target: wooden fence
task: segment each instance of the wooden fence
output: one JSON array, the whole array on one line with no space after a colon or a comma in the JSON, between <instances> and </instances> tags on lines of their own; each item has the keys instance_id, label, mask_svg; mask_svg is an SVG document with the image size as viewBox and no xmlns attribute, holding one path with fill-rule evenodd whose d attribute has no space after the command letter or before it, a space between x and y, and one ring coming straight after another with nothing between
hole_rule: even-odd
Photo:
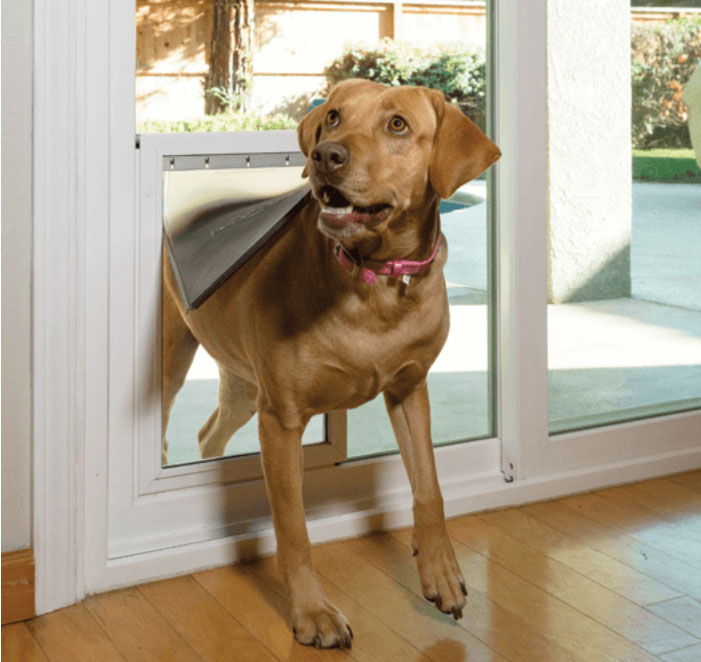
<instances>
[{"instance_id":1,"label":"wooden fence","mask_svg":"<svg viewBox=\"0 0 701 662\"><path fill-rule=\"evenodd\" d=\"M332 2L257 0L256 9L253 97L255 105L267 112L286 112L299 115L325 83L322 73L325 66L342 52L347 44L375 44L383 38L405 40L421 48L440 43L461 42L476 50L485 50L485 11L483 2L428 1L418 2L373 2L369 0L336 0ZM201 115L204 107L202 82L208 66L209 35L212 21L212 0L137 0L136 25L136 61L137 116L142 119L151 118L173 119Z\"/></svg>"},{"instance_id":2,"label":"wooden fence","mask_svg":"<svg viewBox=\"0 0 701 662\"><path fill-rule=\"evenodd\" d=\"M376 2L371 0L256 0L253 103L264 112L285 112L299 116L325 83L322 73L324 67L341 53L347 44L375 44L383 38L402 40L418 47L428 47L441 43L461 43L474 50L484 51L486 35L485 3L456 0L437 0ZM207 71L209 42L212 20L212 0L136 0L136 61L137 118L176 119L202 115L204 107L202 82ZM632 10L633 21L664 21L675 16L678 11ZM698 13L699 10L687 10L682 13Z\"/></svg>"}]
</instances>

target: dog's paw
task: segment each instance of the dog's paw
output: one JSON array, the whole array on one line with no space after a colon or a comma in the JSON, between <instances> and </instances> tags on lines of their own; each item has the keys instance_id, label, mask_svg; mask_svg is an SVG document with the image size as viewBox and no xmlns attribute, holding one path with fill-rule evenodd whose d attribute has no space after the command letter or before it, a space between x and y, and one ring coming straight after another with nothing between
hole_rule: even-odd
<instances>
[{"instance_id":1,"label":"dog's paw","mask_svg":"<svg viewBox=\"0 0 701 662\"><path fill-rule=\"evenodd\" d=\"M299 610L292 616L293 626L293 632L297 641L305 645L311 645L317 648L332 648L351 649L353 633L343 614L333 605L325 600L321 607L304 610Z\"/></svg>"},{"instance_id":2,"label":"dog's paw","mask_svg":"<svg viewBox=\"0 0 701 662\"><path fill-rule=\"evenodd\" d=\"M466 603L467 590L464 578L458 565L452 545L447 537L435 541L427 542L418 546L414 544L414 555L417 562L423 593L427 600L434 602L437 608L444 613L451 614L456 621L462 618L462 610Z\"/></svg>"}]
</instances>

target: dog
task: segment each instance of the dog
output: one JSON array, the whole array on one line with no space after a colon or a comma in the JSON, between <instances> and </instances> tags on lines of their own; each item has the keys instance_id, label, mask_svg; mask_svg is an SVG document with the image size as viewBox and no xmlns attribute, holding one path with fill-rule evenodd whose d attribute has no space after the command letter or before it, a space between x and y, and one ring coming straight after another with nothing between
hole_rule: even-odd
<instances>
[{"instance_id":1,"label":"dog","mask_svg":"<svg viewBox=\"0 0 701 662\"><path fill-rule=\"evenodd\" d=\"M298 142L307 162L302 175L311 181L311 198L290 222L196 310L185 312L168 258L164 259L162 366L163 430L199 343L216 361L220 371L219 404L198 435L202 458L222 455L232 434L257 412L263 470L278 546L278 565L289 595L293 633L299 643L321 647L350 648L353 634L343 614L326 599L313 566L302 498L302 433L312 415L357 407L382 393L413 492L413 546L424 595L443 612L461 619L467 590L445 527L443 504L434 461L426 376L449 334L449 309L443 269L447 256L447 243L440 231L439 203L500 158L500 149L438 91L420 87L390 87L357 78L334 86L325 102L309 111L298 126Z\"/></svg>"}]
</instances>

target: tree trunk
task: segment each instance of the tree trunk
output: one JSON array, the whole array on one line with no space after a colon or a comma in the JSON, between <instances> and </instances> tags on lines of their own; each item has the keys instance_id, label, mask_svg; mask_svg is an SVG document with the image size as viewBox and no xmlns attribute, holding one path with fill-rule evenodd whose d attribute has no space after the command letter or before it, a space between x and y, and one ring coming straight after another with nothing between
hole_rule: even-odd
<instances>
[{"instance_id":1,"label":"tree trunk","mask_svg":"<svg viewBox=\"0 0 701 662\"><path fill-rule=\"evenodd\" d=\"M231 86L231 73L230 69L231 57L231 25L233 10L231 3L226 0L213 0L213 20L210 44L209 71L205 81L205 114L212 114L220 113L229 110L229 105L226 100L225 95ZM214 90L219 90L218 94L214 94Z\"/></svg>"},{"instance_id":2,"label":"tree trunk","mask_svg":"<svg viewBox=\"0 0 701 662\"><path fill-rule=\"evenodd\" d=\"M234 32L234 41L232 63L232 88L239 110L244 111L248 109L250 92L252 84L253 72L254 25L255 9L254 0L238 0L235 5Z\"/></svg>"},{"instance_id":3,"label":"tree trunk","mask_svg":"<svg viewBox=\"0 0 701 662\"><path fill-rule=\"evenodd\" d=\"M254 0L213 0L213 20L210 44L209 71L205 80L205 114L213 114L233 110L246 110L253 75L252 62L254 31Z\"/></svg>"}]
</instances>

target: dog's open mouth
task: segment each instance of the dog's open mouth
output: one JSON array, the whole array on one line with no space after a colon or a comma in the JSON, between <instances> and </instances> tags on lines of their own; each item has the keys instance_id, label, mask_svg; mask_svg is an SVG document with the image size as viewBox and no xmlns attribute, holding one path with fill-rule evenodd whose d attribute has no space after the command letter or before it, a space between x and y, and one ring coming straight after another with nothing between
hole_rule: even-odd
<instances>
[{"instance_id":1,"label":"dog's open mouth","mask_svg":"<svg viewBox=\"0 0 701 662\"><path fill-rule=\"evenodd\" d=\"M332 186L326 185L320 190L321 204L321 216L326 220L338 223L359 222L379 222L385 219L392 209L392 205L384 203L379 203L368 206L353 205L338 189Z\"/></svg>"}]
</instances>

